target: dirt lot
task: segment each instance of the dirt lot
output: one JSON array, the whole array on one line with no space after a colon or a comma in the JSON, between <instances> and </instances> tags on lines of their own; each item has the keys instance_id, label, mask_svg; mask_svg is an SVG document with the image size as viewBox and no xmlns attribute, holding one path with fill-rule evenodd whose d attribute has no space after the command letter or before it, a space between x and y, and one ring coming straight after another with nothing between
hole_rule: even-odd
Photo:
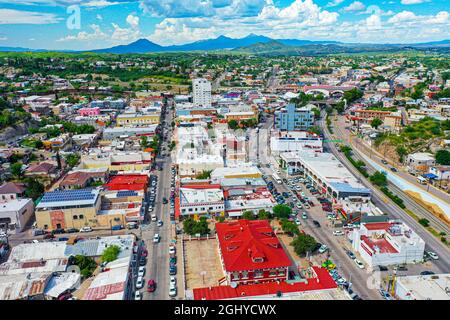
<instances>
[{"instance_id":1,"label":"dirt lot","mask_svg":"<svg viewBox=\"0 0 450 320\"><path fill-rule=\"evenodd\" d=\"M211 239L209 240L199 240L185 241L186 267L186 284L188 289L203 287L214 286L218 285L218 280L224 276L221 265L218 250L218 244L216 239ZM202 272L206 272L203 276Z\"/></svg>"}]
</instances>

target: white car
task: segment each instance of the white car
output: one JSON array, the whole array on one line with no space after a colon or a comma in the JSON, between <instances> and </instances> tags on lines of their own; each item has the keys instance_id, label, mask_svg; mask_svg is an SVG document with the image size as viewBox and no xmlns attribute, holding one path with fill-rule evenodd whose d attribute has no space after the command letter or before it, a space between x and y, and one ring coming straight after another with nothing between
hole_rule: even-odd
<instances>
[{"instance_id":1,"label":"white car","mask_svg":"<svg viewBox=\"0 0 450 320\"><path fill-rule=\"evenodd\" d=\"M176 252L176 247L174 246L169 246L169 254L175 254Z\"/></svg>"},{"instance_id":2,"label":"white car","mask_svg":"<svg viewBox=\"0 0 450 320\"><path fill-rule=\"evenodd\" d=\"M334 232L333 230L333 235L336 236L343 236L344 234L344 232L340 230L335 230Z\"/></svg>"},{"instance_id":3,"label":"white car","mask_svg":"<svg viewBox=\"0 0 450 320\"><path fill-rule=\"evenodd\" d=\"M144 284L144 278L141 276L140 275L137 279L136 284L136 288L139 289L143 288Z\"/></svg>"},{"instance_id":4,"label":"white car","mask_svg":"<svg viewBox=\"0 0 450 320\"><path fill-rule=\"evenodd\" d=\"M438 260L439 258L439 256L434 252L429 251L428 253L427 251L428 256L429 256L434 260Z\"/></svg>"},{"instance_id":5,"label":"white car","mask_svg":"<svg viewBox=\"0 0 450 320\"><path fill-rule=\"evenodd\" d=\"M141 295L140 291L136 291L135 294L134 300L141 300L142 299L142 295Z\"/></svg>"},{"instance_id":6,"label":"white car","mask_svg":"<svg viewBox=\"0 0 450 320\"><path fill-rule=\"evenodd\" d=\"M170 276L170 286L172 287L176 285L177 279L176 281L176 276Z\"/></svg>"},{"instance_id":7,"label":"white car","mask_svg":"<svg viewBox=\"0 0 450 320\"><path fill-rule=\"evenodd\" d=\"M138 277L144 277L146 269L145 266L141 266L140 268L139 266L138 273Z\"/></svg>"},{"instance_id":8,"label":"white car","mask_svg":"<svg viewBox=\"0 0 450 320\"><path fill-rule=\"evenodd\" d=\"M365 266L364 265L360 260L356 259L354 259L355 264L359 267L357 268L364 269Z\"/></svg>"},{"instance_id":9,"label":"white car","mask_svg":"<svg viewBox=\"0 0 450 320\"><path fill-rule=\"evenodd\" d=\"M92 232L93 230L91 227L88 226L80 228L79 232L81 233L86 232Z\"/></svg>"},{"instance_id":10,"label":"white car","mask_svg":"<svg viewBox=\"0 0 450 320\"><path fill-rule=\"evenodd\" d=\"M319 253L323 253L327 251L328 249L329 248L325 245L323 245L319 248L318 252L319 250Z\"/></svg>"},{"instance_id":11,"label":"white car","mask_svg":"<svg viewBox=\"0 0 450 320\"><path fill-rule=\"evenodd\" d=\"M170 286L169 293L169 297L176 297L177 293L177 289L176 286Z\"/></svg>"},{"instance_id":12,"label":"white car","mask_svg":"<svg viewBox=\"0 0 450 320\"><path fill-rule=\"evenodd\" d=\"M160 239L160 238L159 234L155 234L153 238L153 243L159 243Z\"/></svg>"},{"instance_id":13,"label":"white car","mask_svg":"<svg viewBox=\"0 0 450 320\"><path fill-rule=\"evenodd\" d=\"M301 225L301 222L299 218L296 218L295 221L296 226L297 225Z\"/></svg>"}]
</instances>

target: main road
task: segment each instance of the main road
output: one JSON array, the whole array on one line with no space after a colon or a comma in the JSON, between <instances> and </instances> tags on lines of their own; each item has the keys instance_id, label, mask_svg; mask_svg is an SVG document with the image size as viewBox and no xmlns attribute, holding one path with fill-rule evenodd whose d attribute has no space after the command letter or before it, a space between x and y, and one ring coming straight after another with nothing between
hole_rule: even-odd
<instances>
[{"instance_id":1,"label":"main road","mask_svg":"<svg viewBox=\"0 0 450 320\"><path fill-rule=\"evenodd\" d=\"M380 191L376 188L365 178L357 170L342 153L338 151L335 144L328 142L333 138L327 128L325 121L324 112L322 112L322 118L320 122L325 138L324 146L331 152L347 167L350 172L360 179L361 183L372 190L372 202L391 218L403 220L408 225L425 241L427 250L434 251L440 258L439 260L435 260L434 263L439 270L443 273L448 273L450 270L450 251L442 243L426 230L413 218L402 209L395 204ZM338 138L342 138L344 133L342 133ZM408 206L408 202L404 204Z\"/></svg>"}]
</instances>

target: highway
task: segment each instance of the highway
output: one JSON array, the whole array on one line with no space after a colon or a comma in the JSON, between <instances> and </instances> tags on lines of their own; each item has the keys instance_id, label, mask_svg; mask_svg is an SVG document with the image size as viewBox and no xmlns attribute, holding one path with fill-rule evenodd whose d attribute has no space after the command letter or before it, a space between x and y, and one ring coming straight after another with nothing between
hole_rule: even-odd
<instances>
[{"instance_id":1,"label":"highway","mask_svg":"<svg viewBox=\"0 0 450 320\"><path fill-rule=\"evenodd\" d=\"M426 250L434 251L441 259L433 262L441 272L446 273L450 271L450 251L442 243L426 230L415 220L402 209L395 204L378 189L373 186L366 178L364 178L342 153L338 151L334 143L326 142L323 145L331 152L357 177L359 177L361 183L372 190L372 202L390 217L395 219L399 219L403 221L413 229L426 243ZM329 140L333 139L326 126L325 121L324 112L320 124L324 133L325 139ZM407 199L405 205L415 213L417 213L417 207L410 207L412 199ZM336 138L341 138L346 135L340 131ZM404 199L408 198L407 196L403 196ZM394 191L401 191L399 190L391 189ZM428 211L427 216L431 215Z\"/></svg>"},{"instance_id":2,"label":"highway","mask_svg":"<svg viewBox=\"0 0 450 320\"><path fill-rule=\"evenodd\" d=\"M348 241L345 241L343 237L338 238L332 234L333 230L328 224L327 218L316 201L316 206L308 210L304 209L300 210L308 212L310 218L302 221L302 227L306 233L311 235L319 242L328 246L331 260L337 265L339 273L352 283L352 288L362 299L369 300L378 300L382 298L377 291L372 285L372 272L366 269L361 270L356 265L353 260L346 255L345 250L350 248ZM257 154L261 164L261 170L268 178L272 180L279 192L292 192L285 184L277 184L271 177L274 164L268 156L269 144L269 131L273 124L273 118L269 118L267 122L261 127L257 142L258 151ZM317 220L322 224L320 228L313 226L312 219ZM272 163L272 167L267 169L268 163ZM309 197L314 198L306 190L305 191ZM323 260L326 260L324 255Z\"/></svg>"}]
</instances>

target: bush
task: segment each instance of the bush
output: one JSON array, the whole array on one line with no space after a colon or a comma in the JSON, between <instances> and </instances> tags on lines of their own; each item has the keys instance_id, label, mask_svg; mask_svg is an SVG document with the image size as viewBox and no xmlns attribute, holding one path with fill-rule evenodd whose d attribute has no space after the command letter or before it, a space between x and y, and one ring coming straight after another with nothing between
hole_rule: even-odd
<instances>
[{"instance_id":1,"label":"bush","mask_svg":"<svg viewBox=\"0 0 450 320\"><path fill-rule=\"evenodd\" d=\"M403 200L396 195L391 192L387 187L381 187L380 190L385 194L395 203L400 207L403 209L406 208L406 207L403 202Z\"/></svg>"},{"instance_id":2,"label":"bush","mask_svg":"<svg viewBox=\"0 0 450 320\"><path fill-rule=\"evenodd\" d=\"M378 171L371 176L370 177L370 181L374 184L380 187L385 186L387 185L387 181L386 174Z\"/></svg>"},{"instance_id":3,"label":"bush","mask_svg":"<svg viewBox=\"0 0 450 320\"><path fill-rule=\"evenodd\" d=\"M243 213L241 217L243 219L250 220L254 220L256 218L254 213L251 211L247 211L243 212Z\"/></svg>"},{"instance_id":4,"label":"bush","mask_svg":"<svg viewBox=\"0 0 450 320\"><path fill-rule=\"evenodd\" d=\"M121 250L119 246L115 245L112 245L105 249L102 254L101 259L102 262L110 262L116 260Z\"/></svg>"},{"instance_id":5,"label":"bush","mask_svg":"<svg viewBox=\"0 0 450 320\"><path fill-rule=\"evenodd\" d=\"M96 269L97 265L94 259L93 258L81 255L76 255L74 260L76 265L80 268L80 272L83 277L86 278L90 277L95 269Z\"/></svg>"},{"instance_id":6,"label":"bush","mask_svg":"<svg viewBox=\"0 0 450 320\"><path fill-rule=\"evenodd\" d=\"M280 219L286 218L287 219L292 212L292 209L288 206L283 204L279 204L275 206L274 205L273 210L274 216Z\"/></svg>"},{"instance_id":7,"label":"bush","mask_svg":"<svg viewBox=\"0 0 450 320\"><path fill-rule=\"evenodd\" d=\"M423 226L426 227L430 226L429 225L429 220L425 219L426 218L422 218L417 221Z\"/></svg>"},{"instance_id":8,"label":"bush","mask_svg":"<svg viewBox=\"0 0 450 320\"><path fill-rule=\"evenodd\" d=\"M297 235L297 237L300 233L300 232L296 224L292 222L287 219L283 218L282 220L281 218L280 224L283 231L287 233L291 236Z\"/></svg>"},{"instance_id":9,"label":"bush","mask_svg":"<svg viewBox=\"0 0 450 320\"><path fill-rule=\"evenodd\" d=\"M200 221L196 221L191 217L189 217L183 221L183 229L186 234L193 235L197 234L204 235L209 234L210 231L206 217L202 217L198 220Z\"/></svg>"}]
</instances>

